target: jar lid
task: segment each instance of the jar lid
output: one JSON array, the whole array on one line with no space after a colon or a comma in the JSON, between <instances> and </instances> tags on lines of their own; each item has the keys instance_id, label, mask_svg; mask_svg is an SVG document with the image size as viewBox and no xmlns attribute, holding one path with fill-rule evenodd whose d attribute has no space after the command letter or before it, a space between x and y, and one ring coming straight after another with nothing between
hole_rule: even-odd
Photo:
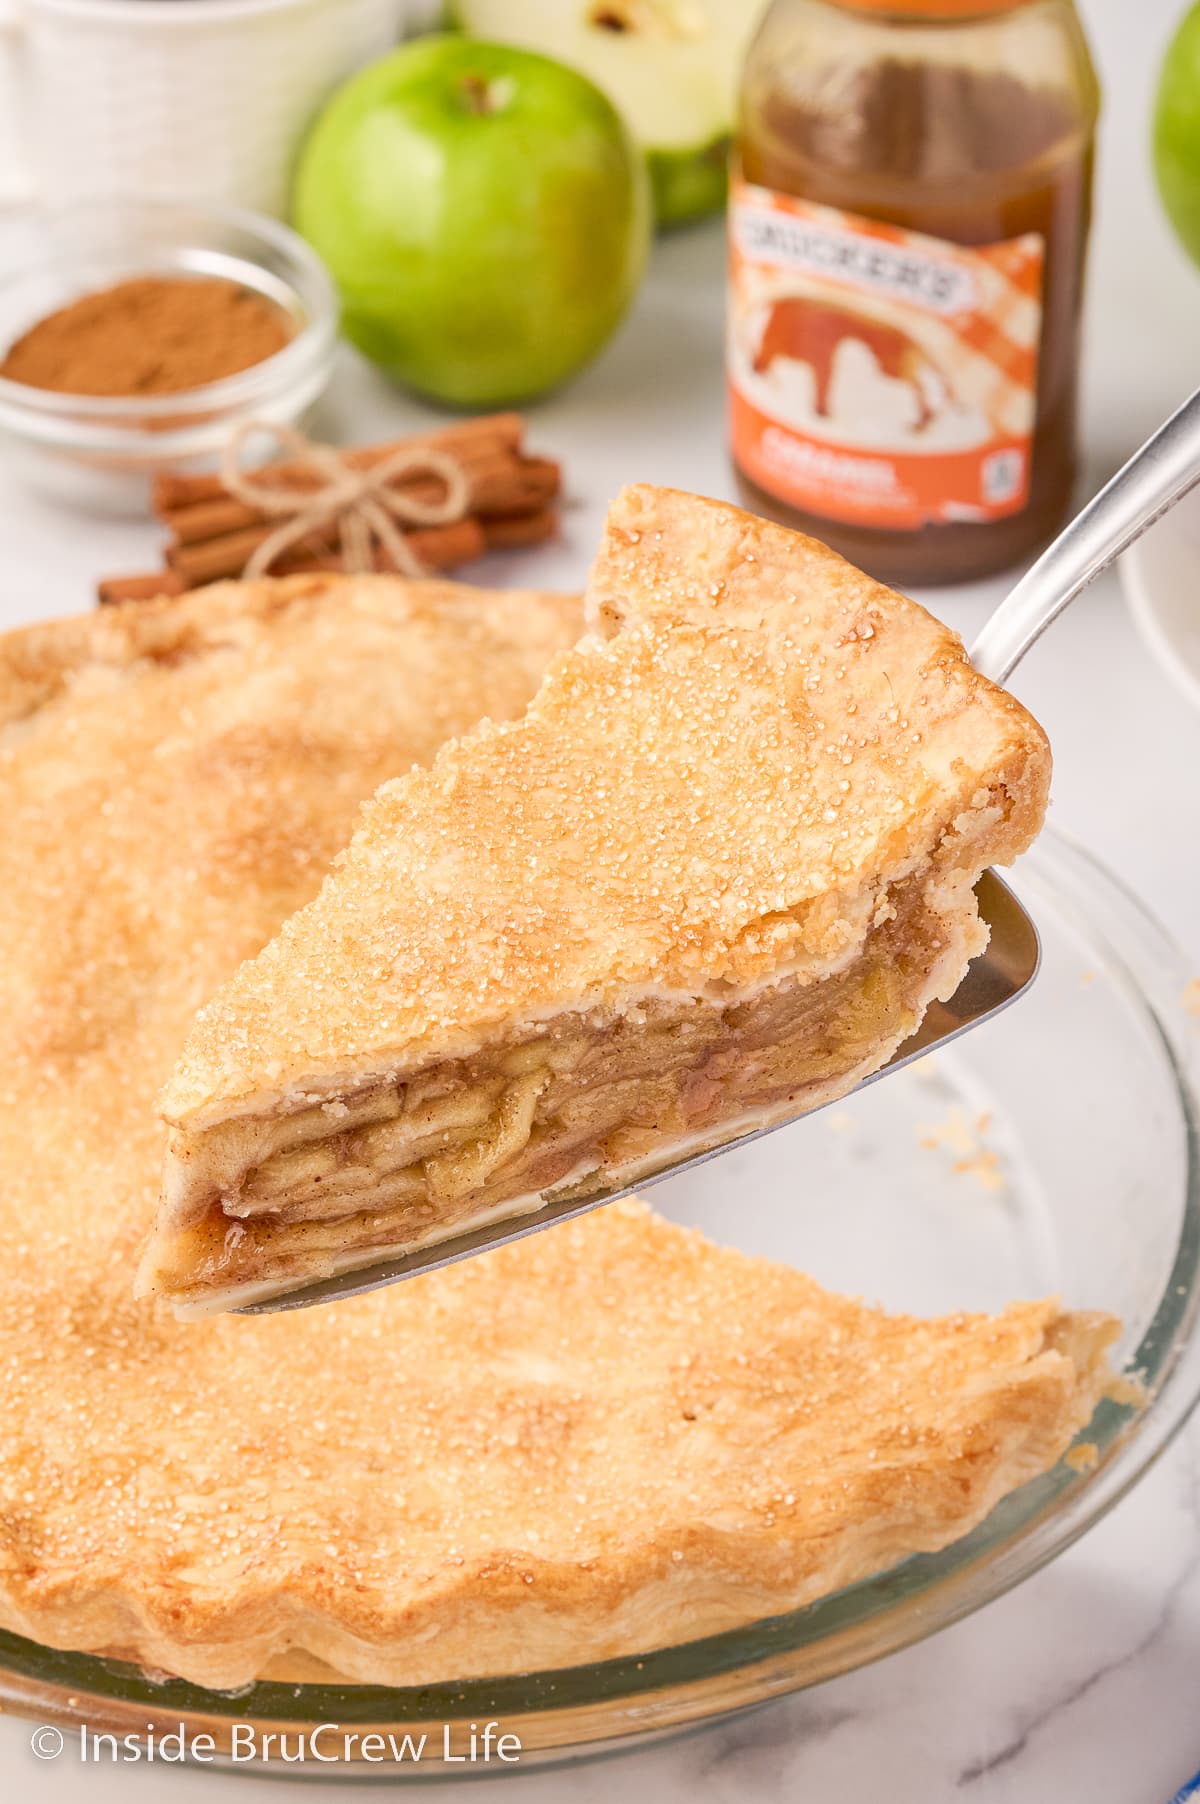
<instances>
[{"instance_id":1,"label":"jar lid","mask_svg":"<svg viewBox=\"0 0 1200 1804\"><path fill-rule=\"evenodd\" d=\"M923 19L941 19L981 17L1016 10L1030 0L833 0L844 9L875 13L886 13L898 18Z\"/></svg>"}]
</instances>

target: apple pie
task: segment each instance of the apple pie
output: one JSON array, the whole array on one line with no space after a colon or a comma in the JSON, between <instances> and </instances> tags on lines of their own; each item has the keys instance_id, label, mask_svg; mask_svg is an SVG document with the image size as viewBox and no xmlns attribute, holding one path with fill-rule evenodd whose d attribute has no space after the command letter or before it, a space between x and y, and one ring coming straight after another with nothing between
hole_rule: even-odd
<instances>
[{"instance_id":1,"label":"apple pie","mask_svg":"<svg viewBox=\"0 0 1200 1804\"><path fill-rule=\"evenodd\" d=\"M918 1322L829 1295L799 1274L714 1247L623 1204L558 1231L337 1309L178 1324L167 1307L132 1300L130 1265L153 1212L162 1153L155 1103L197 1006L313 894L365 797L388 775L432 756L438 737L520 709L550 657L577 633L575 604L537 595L486 596L447 585L296 580L238 586L32 629L0 641L0 1044L5 1104L0 1123L0 1627L51 1646L104 1654L222 1688L311 1659L363 1683L432 1683L631 1653L776 1613L969 1530L1002 1494L1055 1462L1105 1386L1110 1319L1027 1302L1000 1314Z\"/></svg>"},{"instance_id":2,"label":"apple pie","mask_svg":"<svg viewBox=\"0 0 1200 1804\"><path fill-rule=\"evenodd\" d=\"M635 488L615 504L591 585L597 631L555 663L525 716L446 747L432 766L383 787L320 894L200 1012L162 1102L170 1130L162 1208L137 1283L187 1314L239 1306L539 1207L547 1200L637 1182L683 1150L700 1150L845 1093L888 1059L935 999L949 998L985 938L972 889L982 869L1020 853L1041 826L1050 769L1044 734L1017 702L973 671L957 638L913 602L874 583L820 545L724 505L666 491Z\"/></svg>"}]
</instances>

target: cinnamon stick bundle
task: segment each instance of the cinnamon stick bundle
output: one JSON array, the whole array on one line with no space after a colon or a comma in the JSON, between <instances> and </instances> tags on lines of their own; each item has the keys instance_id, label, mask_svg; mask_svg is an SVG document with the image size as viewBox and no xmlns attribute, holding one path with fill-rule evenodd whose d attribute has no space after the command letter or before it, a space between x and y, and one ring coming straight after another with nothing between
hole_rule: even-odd
<instances>
[{"instance_id":1,"label":"cinnamon stick bundle","mask_svg":"<svg viewBox=\"0 0 1200 1804\"><path fill-rule=\"evenodd\" d=\"M505 413L454 422L444 427L404 437L378 445L355 448L343 453L345 462L354 469L369 468L402 449L420 450L432 447L457 453L477 445L502 446L519 452L523 439L525 424L521 414ZM159 516L197 501L219 499L226 495L218 474L190 474L162 473L155 480L152 492L152 510ZM293 483L302 488L315 486L313 473L302 464L286 461L267 466L273 481L283 484Z\"/></svg>"},{"instance_id":2,"label":"cinnamon stick bundle","mask_svg":"<svg viewBox=\"0 0 1200 1804\"><path fill-rule=\"evenodd\" d=\"M101 605L135 602L177 597L185 592L183 581L170 570L103 578L97 583L97 599Z\"/></svg>"},{"instance_id":3,"label":"cinnamon stick bundle","mask_svg":"<svg viewBox=\"0 0 1200 1804\"><path fill-rule=\"evenodd\" d=\"M483 518L506 518L540 510L554 500L560 485L559 465L543 457L523 457L507 450L497 451L490 446L458 456L469 477L472 512ZM175 548L196 545L267 522L267 516L260 510L224 493L219 496L159 510L159 517L171 531ZM436 499L440 486L434 478L416 476L396 482L398 490L424 502Z\"/></svg>"},{"instance_id":4,"label":"cinnamon stick bundle","mask_svg":"<svg viewBox=\"0 0 1200 1804\"><path fill-rule=\"evenodd\" d=\"M555 461L523 452L524 421L518 414L501 414L451 424L434 432L342 453L346 466L364 471L406 450L417 453L432 447L452 455L466 480L467 513L444 524L414 526L404 529L404 542L422 566L437 573L469 563L491 549L516 548L542 543L556 531L561 472ZM153 509L169 533L164 571L102 579L98 599L105 604L178 594L217 580L239 576L278 524L280 518L227 491L216 474L158 476L153 489ZM339 524L331 520L310 531L272 564L274 573L341 569ZM275 488L296 493L299 512L305 495L321 488L321 475L303 462L281 461L253 474ZM440 479L414 471L388 480L388 492L428 505L441 499ZM392 558L378 546L374 554L375 569L391 569Z\"/></svg>"}]
</instances>

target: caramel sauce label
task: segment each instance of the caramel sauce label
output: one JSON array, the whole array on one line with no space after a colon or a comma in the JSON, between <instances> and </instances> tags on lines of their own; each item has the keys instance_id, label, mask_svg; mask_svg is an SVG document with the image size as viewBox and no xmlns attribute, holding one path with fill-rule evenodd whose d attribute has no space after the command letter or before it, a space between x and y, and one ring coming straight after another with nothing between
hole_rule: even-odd
<instances>
[{"instance_id":1,"label":"caramel sauce label","mask_svg":"<svg viewBox=\"0 0 1200 1804\"><path fill-rule=\"evenodd\" d=\"M735 177L730 204L727 364L733 457L762 490L799 509L835 520L884 529L918 529L929 522L993 521L1020 511L1028 500L1042 312L1044 239L1036 232L989 246L966 247L756 187Z\"/></svg>"}]
</instances>

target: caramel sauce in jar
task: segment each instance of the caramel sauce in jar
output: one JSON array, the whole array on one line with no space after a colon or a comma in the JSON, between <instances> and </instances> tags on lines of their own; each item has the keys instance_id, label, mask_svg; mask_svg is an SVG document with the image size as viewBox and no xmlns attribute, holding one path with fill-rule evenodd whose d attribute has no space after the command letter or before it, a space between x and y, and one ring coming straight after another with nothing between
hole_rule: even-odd
<instances>
[{"instance_id":1,"label":"caramel sauce in jar","mask_svg":"<svg viewBox=\"0 0 1200 1804\"><path fill-rule=\"evenodd\" d=\"M1071 0L774 0L751 50L744 78L731 207L730 398L733 457L749 505L825 540L875 576L909 585L963 581L998 572L1031 555L1051 537L1069 510L1076 468L1077 377L1098 89Z\"/></svg>"}]
</instances>

